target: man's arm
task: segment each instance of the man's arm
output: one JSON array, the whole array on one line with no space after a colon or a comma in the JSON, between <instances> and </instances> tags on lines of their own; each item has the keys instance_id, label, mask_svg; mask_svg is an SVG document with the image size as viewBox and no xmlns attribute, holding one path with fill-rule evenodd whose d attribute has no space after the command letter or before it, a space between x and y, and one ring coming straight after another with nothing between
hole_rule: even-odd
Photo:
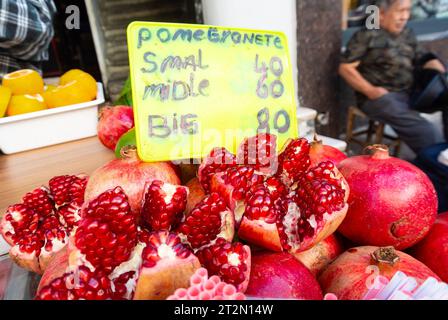
<instances>
[{"instance_id":1,"label":"man's arm","mask_svg":"<svg viewBox=\"0 0 448 320\"><path fill-rule=\"evenodd\" d=\"M415 59L415 63L417 66L421 66L425 69L433 69L443 73L447 71L443 63L439 60L437 56L424 48L417 39L414 33L410 33L411 38L411 42L415 48L415 52L416 54Z\"/></svg>"},{"instance_id":2,"label":"man's arm","mask_svg":"<svg viewBox=\"0 0 448 320\"><path fill-rule=\"evenodd\" d=\"M446 68L440 60L436 59L432 59L424 64L423 68L426 69L433 69L438 71L442 73L444 73L447 71Z\"/></svg>"},{"instance_id":3,"label":"man's arm","mask_svg":"<svg viewBox=\"0 0 448 320\"><path fill-rule=\"evenodd\" d=\"M388 93L388 90L382 87L377 87L373 85L363 77L357 69L360 63L359 61L349 63L341 63L339 67L339 72L340 76L344 78L347 83L355 90L362 93L370 99L373 100L377 99Z\"/></svg>"}]
</instances>

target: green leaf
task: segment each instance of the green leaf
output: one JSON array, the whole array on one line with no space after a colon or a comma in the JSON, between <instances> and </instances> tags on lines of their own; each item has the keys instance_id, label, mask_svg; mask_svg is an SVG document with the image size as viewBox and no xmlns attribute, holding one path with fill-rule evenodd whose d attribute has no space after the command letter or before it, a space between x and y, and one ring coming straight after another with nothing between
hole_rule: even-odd
<instances>
[{"instance_id":1,"label":"green leaf","mask_svg":"<svg viewBox=\"0 0 448 320\"><path fill-rule=\"evenodd\" d=\"M122 105L133 106L132 99L132 94L131 81L129 75L127 79L128 80L126 80L122 89L120 93L119 97L114 103L114 105Z\"/></svg>"}]
</instances>

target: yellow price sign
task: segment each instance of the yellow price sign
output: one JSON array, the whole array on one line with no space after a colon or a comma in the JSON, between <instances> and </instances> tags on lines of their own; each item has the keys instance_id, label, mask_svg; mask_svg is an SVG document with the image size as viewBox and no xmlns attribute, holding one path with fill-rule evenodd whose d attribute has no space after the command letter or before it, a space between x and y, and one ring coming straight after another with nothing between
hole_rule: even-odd
<instances>
[{"instance_id":1,"label":"yellow price sign","mask_svg":"<svg viewBox=\"0 0 448 320\"><path fill-rule=\"evenodd\" d=\"M215 147L224 147L231 151L236 152L237 147L244 138L262 132L269 132L278 136L278 143L281 147L287 139L297 137L296 108L293 81L286 35L278 32L198 25L142 22L133 22L128 26L127 33L138 154L145 162L201 158L205 156Z\"/></svg>"}]
</instances>

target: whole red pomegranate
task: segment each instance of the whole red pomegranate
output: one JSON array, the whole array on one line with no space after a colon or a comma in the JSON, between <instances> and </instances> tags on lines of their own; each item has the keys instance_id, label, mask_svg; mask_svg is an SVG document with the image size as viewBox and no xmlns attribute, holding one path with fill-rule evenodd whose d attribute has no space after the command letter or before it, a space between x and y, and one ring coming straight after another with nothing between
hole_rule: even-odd
<instances>
[{"instance_id":1,"label":"whole red pomegranate","mask_svg":"<svg viewBox=\"0 0 448 320\"><path fill-rule=\"evenodd\" d=\"M309 154L310 156L311 166L315 166L322 162L327 161L332 161L336 166L343 160L347 158L347 157L343 152L338 149L328 145L323 144L322 140L318 140L316 135L313 142L311 142L310 150Z\"/></svg>"},{"instance_id":2,"label":"whole red pomegranate","mask_svg":"<svg viewBox=\"0 0 448 320\"><path fill-rule=\"evenodd\" d=\"M448 282L448 213L444 213L439 215L435 223L431 229L428 235L411 250L411 254L420 261L424 263L441 278L444 282Z\"/></svg>"},{"instance_id":3,"label":"whole red pomegranate","mask_svg":"<svg viewBox=\"0 0 448 320\"><path fill-rule=\"evenodd\" d=\"M85 174L79 175L67 175L54 177L48 182L49 187L42 186L26 194L22 199L22 203L9 206L0 223L1 234L11 247L9 253L11 258L20 266L34 272L42 274L53 256L67 244L69 233L78 223L81 218L80 211L84 201L84 192L88 178Z\"/></svg>"},{"instance_id":4,"label":"whole red pomegranate","mask_svg":"<svg viewBox=\"0 0 448 320\"><path fill-rule=\"evenodd\" d=\"M61 253L53 259L43 276L35 299L51 300L104 299L165 299L174 293L176 289L188 286L190 278L200 266L199 260L187 246L181 243L181 239L176 234L165 231L149 232L138 228L136 215L132 213L129 201L122 188L118 187L104 192L83 207L82 218L70 239L66 253Z\"/></svg>"},{"instance_id":5,"label":"whole red pomegranate","mask_svg":"<svg viewBox=\"0 0 448 320\"><path fill-rule=\"evenodd\" d=\"M320 242L310 249L305 251L293 254L293 256L305 265L311 272L314 276L318 276L327 266L330 263L340 255L343 251L343 247L340 242L336 235L333 234L328 237Z\"/></svg>"},{"instance_id":6,"label":"whole red pomegranate","mask_svg":"<svg viewBox=\"0 0 448 320\"><path fill-rule=\"evenodd\" d=\"M317 281L307 268L288 253L275 253L261 252L253 255L252 258L250 280L246 292L246 296L250 297L272 299L322 300L323 298L321 289Z\"/></svg>"},{"instance_id":7,"label":"whole red pomegranate","mask_svg":"<svg viewBox=\"0 0 448 320\"><path fill-rule=\"evenodd\" d=\"M142 203L146 183L150 183L154 180L159 180L174 185L179 185L180 181L171 164L164 162L145 163L139 159L135 146L127 146L122 149L122 159L115 159L107 163L94 171L87 185L85 193L85 200L89 202L105 191L112 188L119 186L124 190L129 199L132 210L135 214L140 214Z\"/></svg>"},{"instance_id":8,"label":"whole red pomegranate","mask_svg":"<svg viewBox=\"0 0 448 320\"><path fill-rule=\"evenodd\" d=\"M414 277L420 285L431 276L439 280L436 274L423 264L410 256L391 247L382 248L370 246L351 248L341 255L326 268L319 278L319 282L324 293L332 293L342 300L361 300L370 288L375 285L376 276L383 276L390 280L398 270L410 277Z\"/></svg>"},{"instance_id":9,"label":"whole red pomegranate","mask_svg":"<svg viewBox=\"0 0 448 320\"><path fill-rule=\"evenodd\" d=\"M405 249L420 241L429 231L437 216L437 196L434 188L428 177L419 169L406 161L389 156L387 147L378 145L370 147L372 154L352 157L342 161L338 167L345 178L350 187L349 208L347 215L339 229L344 236L359 244L382 246L393 246L398 249Z\"/></svg>"},{"instance_id":10,"label":"whole red pomegranate","mask_svg":"<svg viewBox=\"0 0 448 320\"><path fill-rule=\"evenodd\" d=\"M101 109L98 123L97 128L98 136L99 140L103 143L103 145L112 150L115 150L116 145L121 136L133 127L134 127L134 122L133 111L132 107L126 106L112 106L110 107L105 107Z\"/></svg>"}]
</instances>

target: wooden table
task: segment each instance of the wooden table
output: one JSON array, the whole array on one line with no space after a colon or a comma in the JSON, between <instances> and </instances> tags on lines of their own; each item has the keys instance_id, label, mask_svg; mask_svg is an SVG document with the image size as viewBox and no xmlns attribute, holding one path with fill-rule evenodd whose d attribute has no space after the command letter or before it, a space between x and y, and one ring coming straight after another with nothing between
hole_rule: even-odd
<instances>
[{"instance_id":1,"label":"wooden table","mask_svg":"<svg viewBox=\"0 0 448 320\"><path fill-rule=\"evenodd\" d=\"M114 153L110 150L104 147L99 141L97 137L94 137L85 139L48 147L10 155L0 155L0 217L4 214L8 206L20 202L22 197L25 193L33 190L42 185L48 185L48 180L53 177L58 175L83 173L90 174L96 169L108 161L114 158Z\"/></svg>"}]
</instances>

